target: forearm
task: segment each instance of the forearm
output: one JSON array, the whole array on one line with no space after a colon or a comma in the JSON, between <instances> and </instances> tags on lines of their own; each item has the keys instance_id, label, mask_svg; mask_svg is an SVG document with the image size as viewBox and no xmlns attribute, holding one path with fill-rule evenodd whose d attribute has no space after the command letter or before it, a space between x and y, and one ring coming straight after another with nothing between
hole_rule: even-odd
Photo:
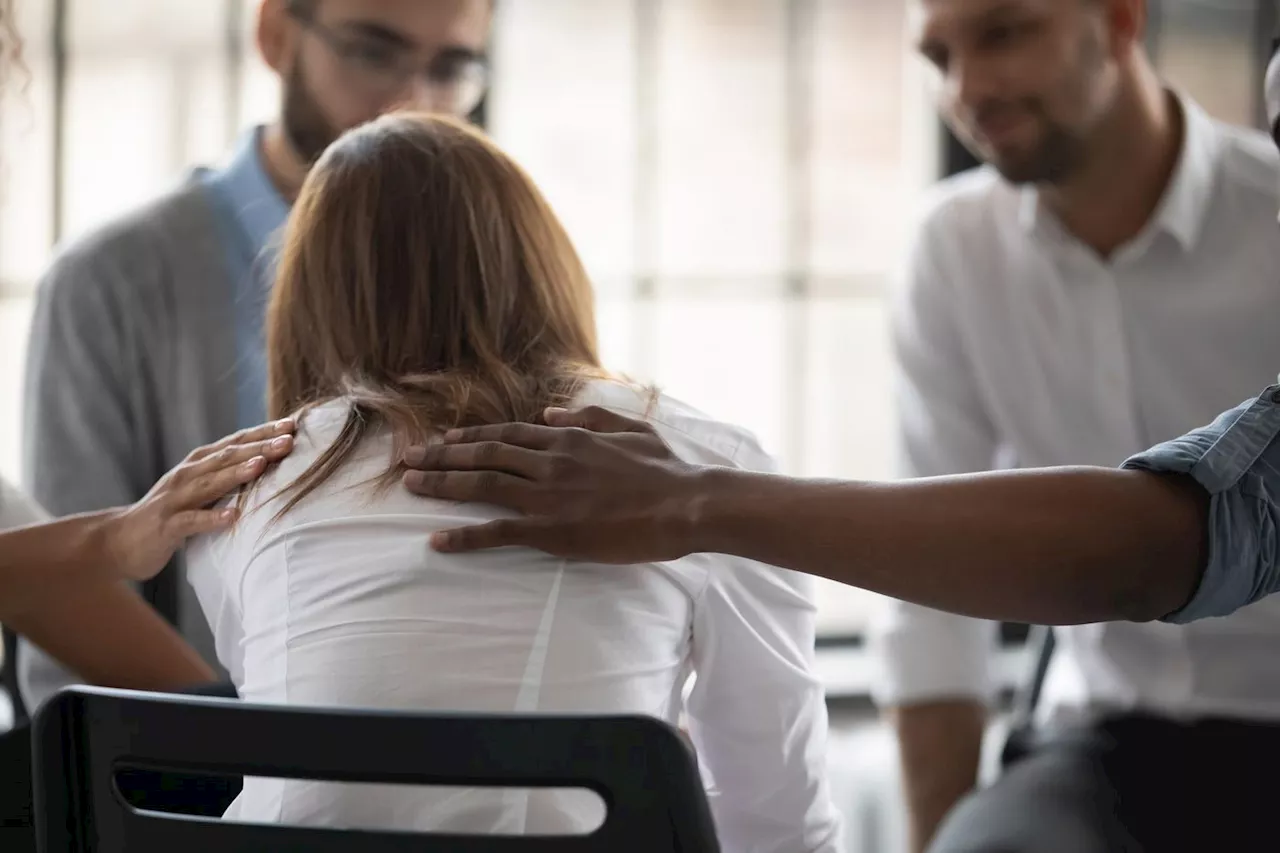
<instances>
[{"instance_id":1,"label":"forearm","mask_svg":"<svg viewBox=\"0 0 1280 853\"><path fill-rule=\"evenodd\" d=\"M90 683L133 689L168 690L211 681L215 674L193 649L125 583L99 581L67 585L52 595L40 595L33 606L13 618L8 624Z\"/></svg>"},{"instance_id":2,"label":"forearm","mask_svg":"<svg viewBox=\"0 0 1280 853\"><path fill-rule=\"evenodd\" d=\"M91 683L138 689L170 689L208 681L215 677L211 669L143 600L124 584L116 581L106 561L105 530L114 513L108 510L0 532L0 619Z\"/></svg>"},{"instance_id":3,"label":"forearm","mask_svg":"<svg viewBox=\"0 0 1280 853\"><path fill-rule=\"evenodd\" d=\"M1207 554L1207 494L1188 480L1111 469L1065 468L953 477L880 484L803 480L717 469L701 476L690 514L689 537L692 550L729 553L815 575L934 608L982 618L1043 624L1072 624L1123 619L1141 621L1159 618L1181 607L1194 593Z\"/></svg>"},{"instance_id":4,"label":"forearm","mask_svg":"<svg viewBox=\"0 0 1280 853\"><path fill-rule=\"evenodd\" d=\"M11 625L39 604L88 582L105 580L109 577L103 565L105 522L114 514L108 511L81 515L0 532L0 621Z\"/></svg>"},{"instance_id":5,"label":"forearm","mask_svg":"<svg viewBox=\"0 0 1280 853\"><path fill-rule=\"evenodd\" d=\"M925 851L943 819L959 800L976 786L986 719L986 708L979 701L958 699L926 702L890 708L886 714L897 735L903 785L909 820L911 840L910 850Z\"/></svg>"}]
</instances>

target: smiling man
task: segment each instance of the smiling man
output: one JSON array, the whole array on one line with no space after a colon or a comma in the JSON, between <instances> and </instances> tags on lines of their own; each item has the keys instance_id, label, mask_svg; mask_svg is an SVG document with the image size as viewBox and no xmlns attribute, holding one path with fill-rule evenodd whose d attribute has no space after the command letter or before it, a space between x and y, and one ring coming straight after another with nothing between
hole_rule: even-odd
<instances>
[{"instance_id":1,"label":"smiling man","mask_svg":"<svg viewBox=\"0 0 1280 853\"><path fill-rule=\"evenodd\" d=\"M1164 86L1144 51L1145 0L915 0L918 49L937 71L940 108L950 127L988 167L942 183L927 207L894 312L901 476L928 477L1004 468L1119 464L1139 451L1201 425L1274 379L1280 366L1280 313L1277 154L1266 134L1213 122L1191 99ZM1032 747L993 787L973 795L943 824L930 850L1105 851L1137 843L1151 850L1219 824L1191 804L1239 802L1253 763L1280 755L1280 599L1272 598L1220 620L1193 626L1112 622L1059 629ZM924 850L946 813L975 785L988 706L993 697L997 625L895 601L872 634L884 674L875 694L897 731L916 850ZM1166 754L1189 757L1151 775Z\"/></svg>"},{"instance_id":2,"label":"smiling man","mask_svg":"<svg viewBox=\"0 0 1280 853\"><path fill-rule=\"evenodd\" d=\"M191 449L264 419L265 391L262 322L274 260L273 237L283 224L312 162L342 132L399 106L465 115L477 106L487 85L486 52L493 0L263 0L258 11L256 37L261 56L282 82L280 113L273 122L246 132L225 168L198 170L175 191L63 248L41 285L27 366L25 477L39 502L57 516L132 503ZM25 700L38 701L69 679L35 648L23 647L18 658ZM170 567L170 588L179 590L178 613L181 630L211 663L215 661L209 629L185 582L177 582Z\"/></svg>"}]
</instances>

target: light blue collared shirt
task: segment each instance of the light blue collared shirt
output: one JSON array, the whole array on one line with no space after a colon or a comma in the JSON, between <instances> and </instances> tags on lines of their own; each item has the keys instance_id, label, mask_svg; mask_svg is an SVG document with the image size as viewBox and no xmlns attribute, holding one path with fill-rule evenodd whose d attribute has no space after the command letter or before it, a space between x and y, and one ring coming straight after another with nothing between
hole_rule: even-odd
<instances>
[{"instance_id":1,"label":"light blue collared shirt","mask_svg":"<svg viewBox=\"0 0 1280 853\"><path fill-rule=\"evenodd\" d=\"M290 205L280 194L268 176L262 159L261 144L262 127L258 127L242 135L231 162L224 169L203 171L201 178L209 189L224 232L228 269L235 285L234 302L237 384L237 422L242 429L266 421L266 372L264 322L267 301L275 270L280 234L290 212Z\"/></svg>"},{"instance_id":2,"label":"light blue collared shirt","mask_svg":"<svg viewBox=\"0 0 1280 853\"><path fill-rule=\"evenodd\" d=\"M1267 389L1261 395L1218 417L1212 424L1143 452L1125 463L1125 468L1189 475L1209 492L1210 502L1208 562L1193 598L1182 608L1164 619L1178 624L1228 614L1280 590L1280 384Z\"/></svg>"}]
</instances>

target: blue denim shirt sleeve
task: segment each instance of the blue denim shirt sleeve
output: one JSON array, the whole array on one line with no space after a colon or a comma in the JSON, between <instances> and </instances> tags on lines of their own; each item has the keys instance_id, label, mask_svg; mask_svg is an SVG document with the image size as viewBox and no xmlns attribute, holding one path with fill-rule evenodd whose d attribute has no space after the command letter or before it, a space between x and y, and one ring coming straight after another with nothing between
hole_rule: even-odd
<instances>
[{"instance_id":1,"label":"blue denim shirt sleeve","mask_svg":"<svg viewBox=\"0 0 1280 853\"><path fill-rule=\"evenodd\" d=\"M1262 395L1218 417L1211 425L1157 446L1127 461L1123 468L1189 475L1210 493L1208 561L1196 592L1185 606L1164 618L1164 622L1184 623L1215 616L1224 616L1280 590L1280 556L1277 530L1280 517L1280 384L1267 389Z\"/></svg>"}]
</instances>

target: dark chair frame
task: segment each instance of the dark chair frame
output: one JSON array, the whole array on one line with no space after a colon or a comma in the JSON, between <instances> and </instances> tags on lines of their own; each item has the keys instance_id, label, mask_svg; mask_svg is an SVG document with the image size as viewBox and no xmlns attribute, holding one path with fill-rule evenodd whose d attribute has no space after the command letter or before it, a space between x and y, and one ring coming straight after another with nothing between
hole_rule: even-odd
<instances>
[{"instance_id":1,"label":"dark chair frame","mask_svg":"<svg viewBox=\"0 0 1280 853\"><path fill-rule=\"evenodd\" d=\"M317 853L393 853L429 850L439 853L662 853L717 853L719 848L694 756L673 726L649 717L485 716L285 707L249 704L231 700L77 687L62 691L41 708L34 723L36 824L41 851L157 853L234 853L238 851L305 850ZM235 774L353 782L435 785L585 788L599 793L608 808L604 823L590 835L551 837L438 835L247 824L134 810L123 800L114 778L125 766L190 773Z\"/></svg>"}]
</instances>

